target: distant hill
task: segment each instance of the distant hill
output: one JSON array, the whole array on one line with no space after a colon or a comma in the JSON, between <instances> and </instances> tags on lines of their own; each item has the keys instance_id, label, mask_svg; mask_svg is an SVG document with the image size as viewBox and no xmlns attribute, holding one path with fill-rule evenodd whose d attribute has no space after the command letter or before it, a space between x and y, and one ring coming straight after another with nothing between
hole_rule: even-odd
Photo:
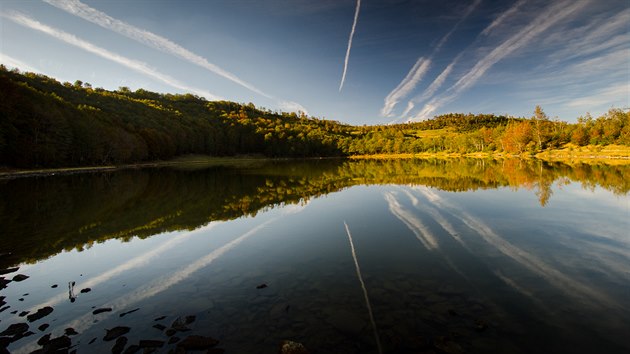
<instances>
[{"instance_id":1,"label":"distant hill","mask_svg":"<svg viewBox=\"0 0 630 354\"><path fill-rule=\"evenodd\" d=\"M617 144L630 145L630 112L616 109L599 118L580 118L577 124L549 120L538 106L531 119L481 114L445 114L423 122L395 125L355 126L284 112L274 112L247 104L222 101L211 101L189 94L161 94L140 89L133 92L124 86L115 91L108 91L78 80L74 83L61 83L47 76L10 70L0 64L0 167L17 168L85 166L133 163L169 159L186 154L202 154L215 156L260 155L271 157L327 157L357 155L432 152L487 152L500 151L517 154L531 153L572 143L577 146Z\"/></svg>"}]
</instances>

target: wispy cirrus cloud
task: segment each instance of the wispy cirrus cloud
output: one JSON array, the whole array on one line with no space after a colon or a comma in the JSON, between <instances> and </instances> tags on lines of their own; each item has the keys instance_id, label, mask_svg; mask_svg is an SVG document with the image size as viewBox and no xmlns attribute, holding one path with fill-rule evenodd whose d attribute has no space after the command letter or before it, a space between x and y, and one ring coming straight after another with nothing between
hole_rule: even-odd
<instances>
[{"instance_id":1,"label":"wispy cirrus cloud","mask_svg":"<svg viewBox=\"0 0 630 354\"><path fill-rule=\"evenodd\" d=\"M425 60L423 57L419 58L407 75L395 89L391 91L384 101L384 105L381 111L381 116L392 117L392 112L398 102L414 90L417 84L421 81L429 66L433 57L449 39L449 38L480 4L482 0L475 0L471 5L467 7L459 21L443 36L435 47L429 58ZM411 111L415 106L415 100L409 101L405 110L402 115L403 117ZM427 67L419 68L420 62ZM444 80L448 74L448 73L444 76ZM423 69L423 71L419 71L419 69Z\"/></svg>"},{"instance_id":2,"label":"wispy cirrus cloud","mask_svg":"<svg viewBox=\"0 0 630 354\"><path fill-rule=\"evenodd\" d=\"M518 10L521 6L527 2L527 0L519 0L507 10L499 15L496 19L481 32L482 35L489 35L492 31L501 24L512 15L516 14Z\"/></svg>"},{"instance_id":3,"label":"wispy cirrus cloud","mask_svg":"<svg viewBox=\"0 0 630 354\"><path fill-rule=\"evenodd\" d=\"M23 71L36 72L40 72L40 70L36 69L36 68L27 64L20 60L7 55L3 53L0 53L0 63L1 63L9 67L11 67L19 69Z\"/></svg>"},{"instance_id":4,"label":"wispy cirrus cloud","mask_svg":"<svg viewBox=\"0 0 630 354\"><path fill-rule=\"evenodd\" d=\"M97 46L74 35L49 26L16 11L11 11L2 14L3 17L25 27L44 33L57 39L101 57L114 62L173 87L185 91L192 92L196 94L212 100L220 100L222 98L204 90L191 87L182 83L177 80L150 67L145 63L122 56Z\"/></svg>"},{"instance_id":5,"label":"wispy cirrus cloud","mask_svg":"<svg viewBox=\"0 0 630 354\"><path fill-rule=\"evenodd\" d=\"M447 42L450 37L459 27L470 15L478 6L481 2L481 0L475 0L471 5L467 7L463 15L457 23L452 27L450 31L445 34L438 43L435 48L434 52L439 51L443 45Z\"/></svg>"},{"instance_id":6,"label":"wispy cirrus cloud","mask_svg":"<svg viewBox=\"0 0 630 354\"><path fill-rule=\"evenodd\" d=\"M397 87L392 90L384 100L384 105L381 111L381 115L389 117L392 117L392 112L398 102L409 94L423 78L430 66L432 60L421 57L417 61Z\"/></svg>"},{"instance_id":7,"label":"wispy cirrus cloud","mask_svg":"<svg viewBox=\"0 0 630 354\"><path fill-rule=\"evenodd\" d=\"M361 0L357 0L357 3L355 11L353 23L350 34L348 42L347 49L345 57L343 71L341 80L339 88L340 93L342 89L345 81L349 59L353 39L357 23L361 4Z\"/></svg>"},{"instance_id":8,"label":"wispy cirrus cloud","mask_svg":"<svg viewBox=\"0 0 630 354\"><path fill-rule=\"evenodd\" d=\"M110 30L163 52L169 53L212 72L267 98L272 98L272 96L260 90L253 85L241 79L232 73L219 67L200 56L165 38L143 29L134 26L114 18L77 0L42 0L45 2L71 14Z\"/></svg>"},{"instance_id":9,"label":"wispy cirrus cloud","mask_svg":"<svg viewBox=\"0 0 630 354\"><path fill-rule=\"evenodd\" d=\"M496 47L474 65L467 73L462 76L443 94L439 97L435 97L428 103L423 108L413 119L425 119L438 108L458 97L461 92L471 87L496 63L517 50L531 43L534 38L547 30L552 26L584 7L588 1L563 1L565 2L556 3L546 8L542 9L540 14L526 26Z\"/></svg>"}]
</instances>

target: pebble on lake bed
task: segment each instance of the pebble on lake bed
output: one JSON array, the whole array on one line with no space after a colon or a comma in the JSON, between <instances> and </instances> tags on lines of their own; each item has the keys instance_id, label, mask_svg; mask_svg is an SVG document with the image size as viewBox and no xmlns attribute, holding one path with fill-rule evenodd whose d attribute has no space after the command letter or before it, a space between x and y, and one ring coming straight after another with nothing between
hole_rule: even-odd
<instances>
[{"instance_id":1,"label":"pebble on lake bed","mask_svg":"<svg viewBox=\"0 0 630 354\"><path fill-rule=\"evenodd\" d=\"M284 340L281 345L280 350L280 354L307 354L309 353L305 346L304 345L300 343L287 340Z\"/></svg>"}]
</instances>

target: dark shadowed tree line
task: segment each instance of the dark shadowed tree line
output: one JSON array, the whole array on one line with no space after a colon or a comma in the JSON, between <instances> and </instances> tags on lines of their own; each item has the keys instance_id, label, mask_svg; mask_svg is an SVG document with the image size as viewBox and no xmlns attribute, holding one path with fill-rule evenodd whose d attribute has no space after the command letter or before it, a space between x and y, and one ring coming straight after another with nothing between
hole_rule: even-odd
<instances>
[{"instance_id":1,"label":"dark shadowed tree line","mask_svg":"<svg viewBox=\"0 0 630 354\"><path fill-rule=\"evenodd\" d=\"M294 113L276 112L246 104L223 101L208 101L192 94L161 94L139 89L133 92L125 86L110 92L78 80L74 83L61 83L45 75L8 70L0 64L0 166L26 168L120 164L169 159L180 155L203 154L215 156L258 155L273 157L307 157L391 153L500 151L517 154L537 152L571 143L577 146L618 144L630 145L630 114L629 110L613 109L599 118L580 117L575 124L549 119L538 106L531 118L518 118L488 114L446 114L421 122L395 125L353 126Z\"/></svg>"}]
</instances>

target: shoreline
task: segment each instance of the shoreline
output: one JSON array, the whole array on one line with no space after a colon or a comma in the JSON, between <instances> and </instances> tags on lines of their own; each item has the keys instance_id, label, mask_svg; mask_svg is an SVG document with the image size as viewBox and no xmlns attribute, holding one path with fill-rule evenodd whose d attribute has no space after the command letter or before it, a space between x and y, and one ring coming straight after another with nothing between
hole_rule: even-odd
<instances>
[{"instance_id":1,"label":"shoreline","mask_svg":"<svg viewBox=\"0 0 630 354\"><path fill-rule=\"evenodd\" d=\"M324 159L371 160L418 159L445 159L460 158L483 159L514 159L539 160L547 162L560 162L568 164L581 163L602 163L614 165L621 165L630 164L630 154L609 155L592 152L576 154L565 151L556 150L543 152L534 155L528 154L514 155L516 154L478 152L474 153L414 153L359 155L353 155L342 157L281 158L271 158L262 156L222 157L200 156L191 157L185 156L166 161L159 161L119 165L50 168L30 169L12 169L0 170L0 180L7 179L74 174L117 171L121 170L175 166L205 166L238 165L244 163L267 161Z\"/></svg>"}]
</instances>

